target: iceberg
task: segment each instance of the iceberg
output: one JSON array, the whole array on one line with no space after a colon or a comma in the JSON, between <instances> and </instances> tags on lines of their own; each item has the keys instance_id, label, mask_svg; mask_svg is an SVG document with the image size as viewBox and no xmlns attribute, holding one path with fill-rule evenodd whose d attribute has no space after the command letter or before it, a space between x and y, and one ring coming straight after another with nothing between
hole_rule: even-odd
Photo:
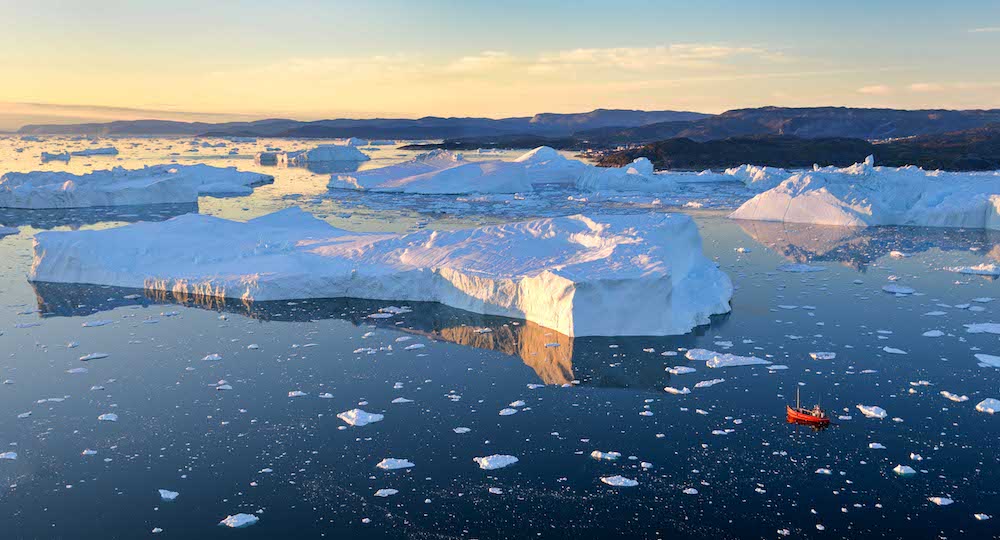
<instances>
[{"instance_id":1,"label":"iceberg","mask_svg":"<svg viewBox=\"0 0 1000 540\"><path fill-rule=\"evenodd\" d=\"M196 203L199 196L245 195L252 193L254 187L273 182L273 177L259 173L238 171L235 167L221 168L200 164L190 165L157 165L136 169L115 168L78 175L66 172L54 172L38 171L25 173L11 172L0 176L0 207L34 209L163 204Z\"/></svg>"},{"instance_id":2,"label":"iceberg","mask_svg":"<svg viewBox=\"0 0 1000 540\"><path fill-rule=\"evenodd\" d=\"M116 155L120 152L114 147L104 147L100 148L92 148L70 152L72 156L91 156L112 155Z\"/></svg>"},{"instance_id":3,"label":"iceberg","mask_svg":"<svg viewBox=\"0 0 1000 540\"><path fill-rule=\"evenodd\" d=\"M422 231L406 235L343 231L295 207L243 223L193 213L157 223L140 223L102 230L43 232L36 235L31 281L107 285L249 301L350 297L380 300L432 301L472 312L526 319L569 336L608 335L678 335L709 322L710 315L728 312L733 286L727 275L703 255L697 227L690 217L679 214L586 217L580 215L452 231Z\"/></svg>"},{"instance_id":4,"label":"iceberg","mask_svg":"<svg viewBox=\"0 0 1000 540\"><path fill-rule=\"evenodd\" d=\"M329 182L330 188L427 194L512 193L532 191L537 185L563 185L586 191L639 191L656 192L674 189L677 185L671 174L653 174L653 164L646 158L640 158L625 167L617 168L599 167L565 157L552 148L543 146L534 149L511 161L492 160L470 161L460 154L442 150L436 150L419 155L409 161L385 167L355 173L334 175Z\"/></svg>"},{"instance_id":5,"label":"iceberg","mask_svg":"<svg viewBox=\"0 0 1000 540\"><path fill-rule=\"evenodd\" d=\"M71 158L70 154L65 152L61 153L52 153L43 151L40 156L42 162L57 161L61 161L68 162Z\"/></svg>"},{"instance_id":6,"label":"iceberg","mask_svg":"<svg viewBox=\"0 0 1000 540\"><path fill-rule=\"evenodd\" d=\"M909 225L913 226L1000 229L1000 171L988 173L959 173L925 170L912 166L893 168L874 166L874 158L870 155L864 162L845 168L826 167L793 174L774 187L753 197L729 216L734 219L803 223L845 226Z\"/></svg>"},{"instance_id":7,"label":"iceberg","mask_svg":"<svg viewBox=\"0 0 1000 540\"><path fill-rule=\"evenodd\" d=\"M328 145L320 145L312 149L277 153L276 157L278 164L299 165L305 165L308 163L321 163L335 161L368 161L370 158L353 145L326 144Z\"/></svg>"}]
</instances>

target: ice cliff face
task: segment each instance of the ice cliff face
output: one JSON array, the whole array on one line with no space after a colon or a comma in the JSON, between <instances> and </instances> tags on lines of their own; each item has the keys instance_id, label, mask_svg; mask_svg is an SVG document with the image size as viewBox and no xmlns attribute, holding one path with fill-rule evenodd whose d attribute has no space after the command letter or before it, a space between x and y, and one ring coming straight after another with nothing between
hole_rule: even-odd
<instances>
[{"instance_id":1,"label":"ice cliff face","mask_svg":"<svg viewBox=\"0 0 1000 540\"><path fill-rule=\"evenodd\" d=\"M99 231L45 232L36 236L32 281L101 284L254 300L337 297L438 302L468 311L526 319L568 335L665 335L686 333L715 314L727 312L733 288L729 278L702 254L700 237L692 219L679 213L635 216L573 216L455 231L426 231L403 235L354 233L338 229L294 207L244 223L200 215L186 215L161 223L143 223Z\"/></svg>"}]
</instances>

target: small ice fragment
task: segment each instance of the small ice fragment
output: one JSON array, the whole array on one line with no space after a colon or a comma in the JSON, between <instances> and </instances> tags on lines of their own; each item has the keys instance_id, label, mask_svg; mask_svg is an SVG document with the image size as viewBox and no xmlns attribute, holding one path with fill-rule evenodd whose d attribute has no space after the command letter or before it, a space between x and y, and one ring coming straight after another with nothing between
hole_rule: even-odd
<instances>
[{"instance_id":1,"label":"small ice fragment","mask_svg":"<svg viewBox=\"0 0 1000 540\"><path fill-rule=\"evenodd\" d=\"M994 414L1000 411L1000 400L993 398L987 398L982 401L978 403L975 407L977 411L986 413L990 414Z\"/></svg>"},{"instance_id":2,"label":"small ice fragment","mask_svg":"<svg viewBox=\"0 0 1000 540\"><path fill-rule=\"evenodd\" d=\"M364 426L372 423L382 421L385 415L366 412L360 409L353 409L338 414L337 417L346 423L352 426Z\"/></svg>"},{"instance_id":3,"label":"small ice fragment","mask_svg":"<svg viewBox=\"0 0 1000 540\"><path fill-rule=\"evenodd\" d=\"M244 528L253 525L259 521L259 518L255 515L243 513L239 513L237 514L228 516L219 523L219 525L234 528Z\"/></svg>"},{"instance_id":4,"label":"small ice fragment","mask_svg":"<svg viewBox=\"0 0 1000 540\"><path fill-rule=\"evenodd\" d=\"M118 415L114 413L106 413L102 414L98 417L99 422L100 421L116 422L118 419Z\"/></svg>"},{"instance_id":5,"label":"small ice fragment","mask_svg":"<svg viewBox=\"0 0 1000 540\"><path fill-rule=\"evenodd\" d=\"M882 349L885 353L900 355L904 355L908 354L907 352L900 349L889 347L887 346Z\"/></svg>"},{"instance_id":6,"label":"small ice fragment","mask_svg":"<svg viewBox=\"0 0 1000 540\"><path fill-rule=\"evenodd\" d=\"M386 470L393 470L411 468L415 466L415 464L405 459L389 458L385 458L376 465L376 467Z\"/></svg>"},{"instance_id":7,"label":"small ice fragment","mask_svg":"<svg viewBox=\"0 0 1000 540\"><path fill-rule=\"evenodd\" d=\"M514 464L518 462L518 458L510 455L503 455L496 454L484 457L475 457L474 460L482 470L491 470L503 468Z\"/></svg>"},{"instance_id":8,"label":"small ice fragment","mask_svg":"<svg viewBox=\"0 0 1000 540\"><path fill-rule=\"evenodd\" d=\"M954 500L947 497L943 497L938 496L934 497L929 497L928 500L933 503L939 506L945 506L953 504Z\"/></svg>"},{"instance_id":9,"label":"small ice fragment","mask_svg":"<svg viewBox=\"0 0 1000 540\"><path fill-rule=\"evenodd\" d=\"M836 353L832 352L810 352L810 357L815 360L831 360L836 358Z\"/></svg>"},{"instance_id":10,"label":"small ice fragment","mask_svg":"<svg viewBox=\"0 0 1000 540\"><path fill-rule=\"evenodd\" d=\"M160 496L163 501L173 501L179 496L178 492L162 489L158 490Z\"/></svg>"},{"instance_id":11,"label":"small ice fragment","mask_svg":"<svg viewBox=\"0 0 1000 540\"><path fill-rule=\"evenodd\" d=\"M900 476L904 476L915 475L916 471L910 466L898 464L893 470L894 473Z\"/></svg>"},{"instance_id":12,"label":"small ice fragment","mask_svg":"<svg viewBox=\"0 0 1000 540\"><path fill-rule=\"evenodd\" d=\"M217 361L222 359L221 355L216 353L212 353L212 354L207 355L201 360L208 361ZM238 514L241 515L246 515L244 514Z\"/></svg>"},{"instance_id":13,"label":"small ice fragment","mask_svg":"<svg viewBox=\"0 0 1000 540\"><path fill-rule=\"evenodd\" d=\"M308 394L302 391L297 390L295 391L289 391L287 395L288 395L289 398L302 397L307 395Z\"/></svg>"},{"instance_id":14,"label":"small ice fragment","mask_svg":"<svg viewBox=\"0 0 1000 540\"><path fill-rule=\"evenodd\" d=\"M621 457L621 453L612 451L607 452L603 452L595 450L590 454L593 459L600 460L607 460L612 461L617 460Z\"/></svg>"},{"instance_id":15,"label":"small ice fragment","mask_svg":"<svg viewBox=\"0 0 1000 540\"><path fill-rule=\"evenodd\" d=\"M883 408L876 406L871 406L859 404L858 403L857 407L866 417L873 418L883 419L887 417L887 412Z\"/></svg>"},{"instance_id":16,"label":"small ice fragment","mask_svg":"<svg viewBox=\"0 0 1000 540\"><path fill-rule=\"evenodd\" d=\"M88 361L106 358L110 355L106 353L90 353L79 358L80 361Z\"/></svg>"},{"instance_id":17,"label":"small ice fragment","mask_svg":"<svg viewBox=\"0 0 1000 540\"><path fill-rule=\"evenodd\" d=\"M638 485L638 482L636 480L627 478L619 475L607 477L601 477L601 481L606 484L615 487L634 487Z\"/></svg>"}]
</instances>

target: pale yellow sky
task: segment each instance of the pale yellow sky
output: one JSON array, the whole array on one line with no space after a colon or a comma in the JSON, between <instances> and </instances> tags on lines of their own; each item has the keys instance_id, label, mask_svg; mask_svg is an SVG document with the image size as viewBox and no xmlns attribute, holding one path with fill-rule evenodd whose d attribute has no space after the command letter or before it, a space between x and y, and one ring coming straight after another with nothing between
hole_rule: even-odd
<instances>
[{"instance_id":1,"label":"pale yellow sky","mask_svg":"<svg viewBox=\"0 0 1000 540\"><path fill-rule=\"evenodd\" d=\"M6 75L0 89L0 129L12 129L25 122L73 122L146 117L210 121L278 117L303 119L386 116L523 116L541 112L579 112L601 107L711 111L767 105L804 106L833 105L909 108L1000 108L1000 70L994 56L1000 45L1000 25L1000 8L988 2L960 8L919 1L900 11L890 1L867 7L863 18L848 5L827 9L788 1L786 10L764 10L735 3L709 1L697 5L639 1L611 10L602 2L514 2L505 9L485 4L379 2L296 2L280 9L267 2L210 3L176 0L172 3L99 1L106 9L67 0L40 0L30 3L1 0L5 5L0 33L0 71Z\"/></svg>"}]
</instances>

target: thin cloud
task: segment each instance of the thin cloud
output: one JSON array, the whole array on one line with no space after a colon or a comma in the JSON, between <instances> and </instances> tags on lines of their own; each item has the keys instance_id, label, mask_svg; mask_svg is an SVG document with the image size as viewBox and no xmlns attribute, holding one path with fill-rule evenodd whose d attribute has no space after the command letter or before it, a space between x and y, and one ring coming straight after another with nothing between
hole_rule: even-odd
<instances>
[{"instance_id":1,"label":"thin cloud","mask_svg":"<svg viewBox=\"0 0 1000 540\"><path fill-rule=\"evenodd\" d=\"M882 96L891 94L892 90L889 86L885 85L868 85L870 86L865 86L858 89L857 92L862 94L869 95L873 95Z\"/></svg>"},{"instance_id":2,"label":"thin cloud","mask_svg":"<svg viewBox=\"0 0 1000 540\"><path fill-rule=\"evenodd\" d=\"M985 27L970 29L967 31L970 33L996 33L1000 32L1000 26L996 27Z\"/></svg>"}]
</instances>

